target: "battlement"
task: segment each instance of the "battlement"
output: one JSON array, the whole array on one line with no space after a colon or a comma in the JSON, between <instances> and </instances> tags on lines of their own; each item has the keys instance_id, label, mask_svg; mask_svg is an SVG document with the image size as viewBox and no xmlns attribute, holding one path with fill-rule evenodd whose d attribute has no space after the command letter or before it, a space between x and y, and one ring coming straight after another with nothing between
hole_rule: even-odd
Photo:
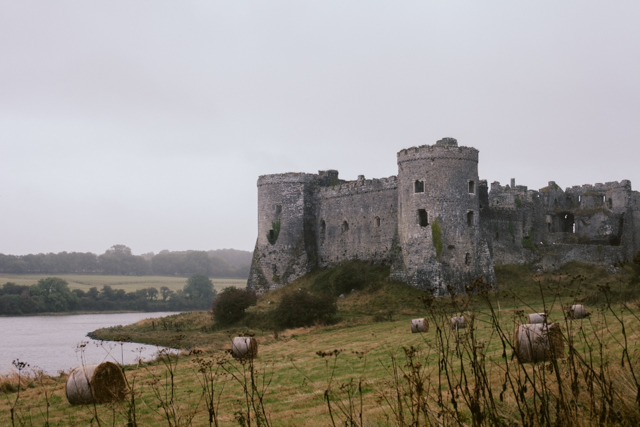
<instances>
[{"instance_id":1,"label":"battlement","mask_svg":"<svg viewBox=\"0 0 640 427\"><path fill-rule=\"evenodd\" d=\"M566 187L565 192L573 194L581 194L599 192L604 192L614 190L632 191L630 180L623 180L619 182L616 181L604 183L596 183L595 185L587 184L580 186Z\"/></svg>"},{"instance_id":2,"label":"battlement","mask_svg":"<svg viewBox=\"0 0 640 427\"><path fill-rule=\"evenodd\" d=\"M339 184L332 186L319 188L319 196L324 199L343 197L359 194L381 191L392 190L396 190L398 186L397 176L392 176L385 178L367 180L361 175L358 180L352 181L344 181Z\"/></svg>"},{"instance_id":3,"label":"battlement","mask_svg":"<svg viewBox=\"0 0 640 427\"><path fill-rule=\"evenodd\" d=\"M409 161L422 160L449 159L478 162L478 150L471 147L458 146L457 140L453 138L443 138L434 145L424 145L416 147L412 147L401 150L397 153L397 158L398 164Z\"/></svg>"},{"instance_id":4,"label":"battlement","mask_svg":"<svg viewBox=\"0 0 640 427\"><path fill-rule=\"evenodd\" d=\"M315 174L301 173L295 173L292 172L288 173L277 174L267 175L263 175L259 176L257 184L258 188L265 185L284 184L314 184L318 181L319 176Z\"/></svg>"}]
</instances>

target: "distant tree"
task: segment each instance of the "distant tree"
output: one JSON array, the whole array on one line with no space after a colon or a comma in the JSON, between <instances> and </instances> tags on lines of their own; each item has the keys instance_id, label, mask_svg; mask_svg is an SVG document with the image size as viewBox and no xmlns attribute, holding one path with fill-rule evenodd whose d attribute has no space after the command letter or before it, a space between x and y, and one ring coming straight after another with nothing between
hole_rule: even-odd
<instances>
[{"instance_id":1,"label":"distant tree","mask_svg":"<svg viewBox=\"0 0 640 427\"><path fill-rule=\"evenodd\" d=\"M197 305L205 309L209 307L216 294L212 281L206 276L202 274L194 274L188 279L186 284L183 289L186 299L197 303Z\"/></svg>"},{"instance_id":2,"label":"distant tree","mask_svg":"<svg viewBox=\"0 0 640 427\"><path fill-rule=\"evenodd\" d=\"M226 287L214 300L212 306L212 315L214 320L219 324L226 325L239 321L245 314L245 310L249 307L257 303L257 296L253 290L245 289L241 289L233 287Z\"/></svg>"},{"instance_id":3,"label":"distant tree","mask_svg":"<svg viewBox=\"0 0 640 427\"><path fill-rule=\"evenodd\" d=\"M37 284L31 286L30 291L31 296L39 302L39 305L43 307L44 311L59 312L76 310L80 308L80 301L77 295L71 292L68 287L68 283L63 279L55 277L50 277L39 280Z\"/></svg>"},{"instance_id":4,"label":"distant tree","mask_svg":"<svg viewBox=\"0 0 640 427\"><path fill-rule=\"evenodd\" d=\"M173 295L173 291L169 288L165 286L162 286L160 289L160 293L162 297L162 300L165 301L169 298L172 293Z\"/></svg>"}]
</instances>

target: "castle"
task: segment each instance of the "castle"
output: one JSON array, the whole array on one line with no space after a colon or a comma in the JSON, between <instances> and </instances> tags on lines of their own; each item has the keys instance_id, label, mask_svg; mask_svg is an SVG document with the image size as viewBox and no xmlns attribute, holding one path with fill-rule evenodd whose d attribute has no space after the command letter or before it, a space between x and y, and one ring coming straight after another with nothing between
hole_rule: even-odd
<instances>
[{"instance_id":1,"label":"castle","mask_svg":"<svg viewBox=\"0 0 640 427\"><path fill-rule=\"evenodd\" d=\"M480 276L487 282L495 285L494 264L529 264L541 270L551 270L573 260L602 265L609 265L632 258L640 248L640 193L632 190L630 181L570 187L563 191L554 181L536 192L514 182L502 187L499 182L492 182L490 192L486 180L480 180L478 174L478 150L471 147L461 147L454 138L444 138L435 144L404 149L397 153L398 176L368 180L361 176L355 181L340 180L336 170L321 171L317 174L291 173L260 176L258 180L258 234L247 287L262 291L272 289L295 280L313 269L334 266L345 260L355 259L390 265L392 277L423 289L432 289L438 296L446 293L447 285L463 292L464 286Z\"/></svg>"}]
</instances>

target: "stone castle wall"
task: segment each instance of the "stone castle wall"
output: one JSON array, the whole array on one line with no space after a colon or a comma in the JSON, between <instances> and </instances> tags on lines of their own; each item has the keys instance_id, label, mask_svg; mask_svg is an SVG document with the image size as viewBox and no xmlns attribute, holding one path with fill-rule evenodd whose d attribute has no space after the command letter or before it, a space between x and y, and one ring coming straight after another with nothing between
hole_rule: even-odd
<instances>
[{"instance_id":1,"label":"stone castle wall","mask_svg":"<svg viewBox=\"0 0 640 427\"><path fill-rule=\"evenodd\" d=\"M478 149L458 146L456 139L444 138L435 144L401 150L397 155L398 175L379 179L366 179L360 175L356 181L342 181L335 170L321 171L317 174L290 173L261 176L258 180L258 234L248 286L260 291L272 289L290 282L314 269L334 266L345 260L357 259L391 266L392 276L418 287L445 294L449 285L462 292L465 285L479 276L495 285L494 264L528 264L543 270L554 269L572 260L604 265L631 259L640 249L640 193L632 191L630 181L570 187L563 190L552 180L547 187L535 191L514 182L504 186L495 181L490 187L478 177Z\"/></svg>"}]
</instances>

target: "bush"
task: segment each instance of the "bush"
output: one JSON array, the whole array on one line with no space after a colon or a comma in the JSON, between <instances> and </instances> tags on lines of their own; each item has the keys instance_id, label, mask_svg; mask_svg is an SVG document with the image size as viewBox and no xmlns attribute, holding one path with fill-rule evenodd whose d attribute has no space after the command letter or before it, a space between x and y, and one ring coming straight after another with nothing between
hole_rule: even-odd
<instances>
[{"instance_id":1,"label":"bush","mask_svg":"<svg viewBox=\"0 0 640 427\"><path fill-rule=\"evenodd\" d=\"M389 277L389 267L380 265L372 266L365 262L359 261L347 261L342 263L339 267L325 270L316 275L313 280L311 287L313 291L319 294L326 293L335 296L342 294L349 294L353 289L357 290L361 290L365 288L372 290L380 287L381 283Z\"/></svg>"},{"instance_id":2,"label":"bush","mask_svg":"<svg viewBox=\"0 0 640 427\"><path fill-rule=\"evenodd\" d=\"M324 323L329 323L337 311L337 299L329 295L315 295L310 293L305 290L299 290L291 292L285 293L273 313L274 318L277 325L283 328L310 326L317 322Z\"/></svg>"},{"instance_id":3,"label":"bush","mask_svg":"<svg viewBox=\"0 0 640 427\"><path fill-rule=\"evenodd\" d=\"M228 325L236 322L244 317L246 308L257 304L257 296L253 290L245 289L240 289L232 287L227 287L213 300L212 309L212 315L215 322L224 325Z\"/></svg>"}]
</instances>

